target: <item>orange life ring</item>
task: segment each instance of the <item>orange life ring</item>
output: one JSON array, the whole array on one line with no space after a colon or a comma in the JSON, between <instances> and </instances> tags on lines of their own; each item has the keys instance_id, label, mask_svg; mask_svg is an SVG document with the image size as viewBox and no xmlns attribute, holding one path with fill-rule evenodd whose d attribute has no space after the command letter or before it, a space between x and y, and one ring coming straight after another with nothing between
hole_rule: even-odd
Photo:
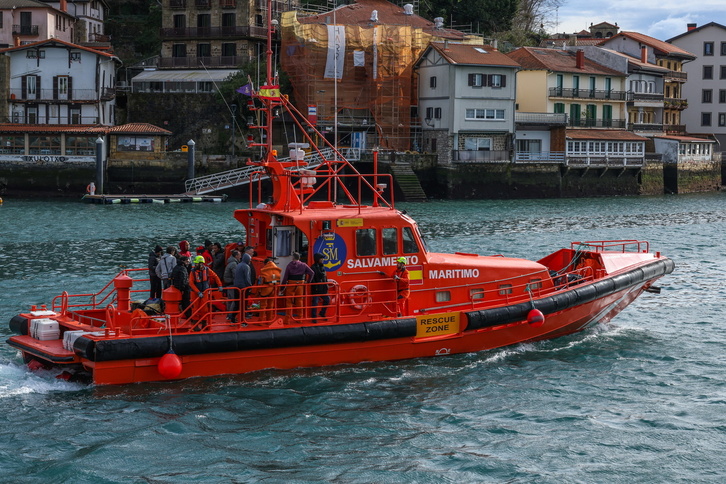
<instances>
[{"instance_id":1,"label":"orange life ring","mask_svg":"<svg viewBox=\"0 0 726 484\"><path fill-rule=\"evenodd\" d=\"M349 303L352 308L361 311L365 309L372 300L369 289L364 285L360 284L352 287L349 293Z\"/></svg>"}]
</instances>

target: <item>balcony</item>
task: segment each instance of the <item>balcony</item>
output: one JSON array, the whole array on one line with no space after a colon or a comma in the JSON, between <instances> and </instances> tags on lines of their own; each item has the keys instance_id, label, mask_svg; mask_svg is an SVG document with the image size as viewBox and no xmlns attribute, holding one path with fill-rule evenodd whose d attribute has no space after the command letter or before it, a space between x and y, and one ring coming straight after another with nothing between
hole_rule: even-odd
<instances>
[{"instance_id":1,"label":"balcony","mask_svg":"<svg viewBox=\"0 0 726 484\"><path fill-rule=\"evenodd\" d=\"M88 34L89 40L90 42L105 43L110 43L111 41L111 36L97 33L90 33Z\"/></svg>"},{"instance_id":2,"label":"balcony","mask_svg":"<svg viewBox=\"0 0 726 484\"><path fill-rule=\"evenodd\" d=\"M41 101L55 103L70 103L82 101L89 101L110 100L114 98L116 94L116 89L108 88L100 92L93 89L76 89L63 93L53 89L41 89L32 94L24 93L22 89L9 89L9 101L14 102L34 102Z\"/></svg>"},{"instance_id":3,"label":"balcony","mask_svg":"<svg viewBox=\"0 0 726 484\"><path fill-rule=\"evenodd\" d=\"M246 56L231 56L201 57L163 57L159 59L159 67L166 68L187 68L200 69L205 67L210 68L234 68L251 61L256 57Z\"/></svg>"},{"instance_id":4,"label":"balcony","mask_svg":"<svg viewBox=\"0 0 726 484\"><path fill-rule=\"evenodd\" d=\"M554 163L556 164L565 162L565 152L559 151L555 152L515 152L515 163Z\"/></svg>"},{"instance_id":5,"label":"balcony","mask_svg":"<svg viewBox=\"0 0 726 484\"><path fill-rule=\"evenodd\" d=\"M39 31L39 25L12 25L12 35L20 35L37 36Z\"/></svg>"},{"instance_id":6,"label":"balcony","mask_svg":"<svg viewBox=\"0 0 726 484\"><path fill-rule=\"evenodd\" d=\"M236 8L236 0L219 0L220 2L220 8L226 9L229 8Z\"/></svg>"},{"instance_id":7,"label":"balcony","mask_svg":"<svg viewBox=\"0 0 726 484\"><path fill-rule=\"evenodd\" d=\"M628 131L654 133L664 133L664 128L663 124L637 123L629 123L627 127Z\"/></svg>"},{"instance_id":8,"label":"balcony","mask_svg":"<svg viewBox=\"0 0 726 484\"><path fill-rule=\"evenodd\" d=\"M186 0L169 0L169 7L172 9L185 9L186 7Z\"/></svg>"},{"instance_id":9,"label":"balcony","mask_svg":"<svg viewBox=\"0 0 726 484\"><path fill-rule=\"evenodd\" d=\"M219 38L240 38L244 37L261 38L266 38L267 32L264 27L248 26L242 26L224 27L216 26L214 27L197 27L175 28L162 28L160 32L162 39L183 39L202 38L206 39Z\"/></svg>"},{"instance_id":10,"label":"balcony","mask_svg":"<svg viewBox=\"0 0 726 484\"><path fill-rule=\"evenodd\" d=\"M639 102L652 103L662 103L664 100L664 93L651 93L631 92L632 100L637 103Z\"/></svg>"},{"instance_id":11,"label":"balcony","mask_svg":"<svg viewBox=\"0 0 726 484\"><path fill-rule=\"evenodd\" d=\"M688 100L679 98L674 98L666 97L664 103L664 108L668 109L685 110L688 106Z\"/></svg>"},{"instance_id":12,"label":"balcony","mask_svg":"<svg viewBox=\"0 0 726 484\"><path fill-rule=\"evenodd\" d=\"M522 125L531 125L554 126L564 126L567 122L567 115L563 113L535 113L517 112L515 115L515 123Z\"/></svg>"},{"instance_id":13,"label":"balcony","mask_svg":"<svg viewBox=\"0 0 726 484\"><path fill-rule=\"evenodd\" d=\"M626 91L600 90L565 88L554 87L549 89L549 97L564 98L570 99L574 98L581 99L593 99L617 101L627 101L631 99L631 93Z\"/></svg>"},{"instance_id":14,"label":"balcony","mask_svg":"<svg viewBox=\"0 0 726 484\"><path fill-rule=\"evenodd\" d=\"M626 126L626 121L623 119L600 119L584 118L576 119L570 118L568 121L568 127L579 128L607 128L624 129Z\"/></svg>"},{"instance_id":15,"label":"balcony","mask_svg":"<svg viewBox=\"0 0 726 484\"><path fill-rule=\"evenodd\" d=\"M211 8L211 0L195 0L195 6L199 9L206 9Z\"/></svg>"},{"instance_id":16,"label":"balcony","mask_svg":"<svg viewBox=\"0 0 726 484\"><path fill-rule=\"evenodd\" d=\"M454 150L452 153L452 161L455 163L494 163L511 162L510 151L506 150L493 150L489 151L481 150Z\"/></svg>"},{"instance_id":17,"label":"balcony","mask_svg":"<svg viewBox=\"0 0 726 484\"><path fill-rule=\"evenodd\" d=\"M278 13L287 11L293 9L287 2L281 1L272 0L272 11ZM258 10L267 11L267 0L256 0L256 7Z\"/></svg>"},{"instance_id":18,"label":"balcony","mask_svg":"<svg viewBox=\"0 0 726 484\"><path fill-rule=\"evenodd\" d=\"M19 124L38 125L60 125L62 126L71 124L76 125L80 124L85 125L95 125L100 123L98 116L84 116L76 115L57 117L59 116L43 116L31 114L25 116L21 113L15 113L9 117L0 117L0 122ZM34 153L31 148L31 154L46 154L44 153Z\"/></svg>"},{"instance_id":19,"label":"balcony","mask_svg":"<svg viewBox=\"0 0 726 484\"><path fill-rule=\"evenodd\" d=\"M645 158L644 154L639 154L635 153L629 154L611 154L587 153L568 153L566 165L572 167L612 168L619 167L642 167L645 163Z\"/></svg>"},{"instance_id":20,"label":"balcony","mask_svg":"<svg viewBox=\"0 0 726 484\"><path fill-rule=\"evenodd\" d=\"M682 82L685 82L687 79L687 73L683 72L673 71L668 71L665 75L665 79L668 80L674 80Z\"/></svg>"},{"instance_id":21,"label":"balcony","mask_svg":"<svg viewBox=\"0 0 726 484\"><path fill-rule=\"evenodd\" d=\"M685 125L675 124L665 124L664 123L663 128L666 133L667 134L678 135L682 135L686 133L686 129Z\"/></svg>"}]
</instances>

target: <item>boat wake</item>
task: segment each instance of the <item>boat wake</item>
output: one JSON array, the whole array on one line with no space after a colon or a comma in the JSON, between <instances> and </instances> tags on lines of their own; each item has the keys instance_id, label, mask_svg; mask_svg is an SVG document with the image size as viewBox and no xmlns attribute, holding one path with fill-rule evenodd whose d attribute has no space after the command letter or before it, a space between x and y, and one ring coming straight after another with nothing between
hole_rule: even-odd
<instances>
[{"instance_id":1,"label":"boat wake","mask_svg":"<svg viewBox=\"0 0 726 484\"><path fill-rule=\"evenodd\" d=\"M69 382L56 378L61 372L57 370L41 370L34 372L29 371L26 366L0 361L0 399L32 394L47 394L53 392L77 391L87 387L81 383Z\"/></svg>"}]
</instances>

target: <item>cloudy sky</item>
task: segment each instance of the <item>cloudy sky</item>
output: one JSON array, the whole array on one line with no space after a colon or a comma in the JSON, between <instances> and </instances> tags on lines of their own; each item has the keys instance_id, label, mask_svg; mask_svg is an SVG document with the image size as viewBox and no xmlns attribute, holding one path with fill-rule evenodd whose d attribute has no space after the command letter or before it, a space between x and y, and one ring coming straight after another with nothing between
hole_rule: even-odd
<instances>
[{"instance_id":1,"label":"cloudy sky","mask_svg":"<svg viewBox=\"0 0 726 484\"><path fill-rule=\"evenodd\" d=\"M591 22L595 24L604 21L616 24L623 30L640 32L661 40L665 40L685 32L687 23L696 23L700 26L711 21L726 25L726 0L607 0L603 1L583 0L564 0L564 5L550 15L552 25L548 31L573 33L588 28ZM557 21L557 28L553 25Z\"/></svg>"}]
</instances>

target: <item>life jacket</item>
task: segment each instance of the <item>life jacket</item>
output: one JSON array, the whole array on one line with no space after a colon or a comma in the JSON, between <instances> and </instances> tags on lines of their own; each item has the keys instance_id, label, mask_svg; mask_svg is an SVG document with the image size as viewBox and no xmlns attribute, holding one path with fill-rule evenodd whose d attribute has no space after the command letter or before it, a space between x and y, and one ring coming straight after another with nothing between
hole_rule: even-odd
<instances>
[{"instance_id":1,"label":"life jacket","mask_svg":"<svg viewBox=\"0 0 726 484\"><path fill-rule=\"evenodd\" d=\"M258 282L259 284L265 286L265 287L260 288L259 292L260 296L269 296L274 290L274 286L280 283L282 271L282 269L276 265L273 261L269 261L260 271Z\"/></svg>"}]
</instances>

